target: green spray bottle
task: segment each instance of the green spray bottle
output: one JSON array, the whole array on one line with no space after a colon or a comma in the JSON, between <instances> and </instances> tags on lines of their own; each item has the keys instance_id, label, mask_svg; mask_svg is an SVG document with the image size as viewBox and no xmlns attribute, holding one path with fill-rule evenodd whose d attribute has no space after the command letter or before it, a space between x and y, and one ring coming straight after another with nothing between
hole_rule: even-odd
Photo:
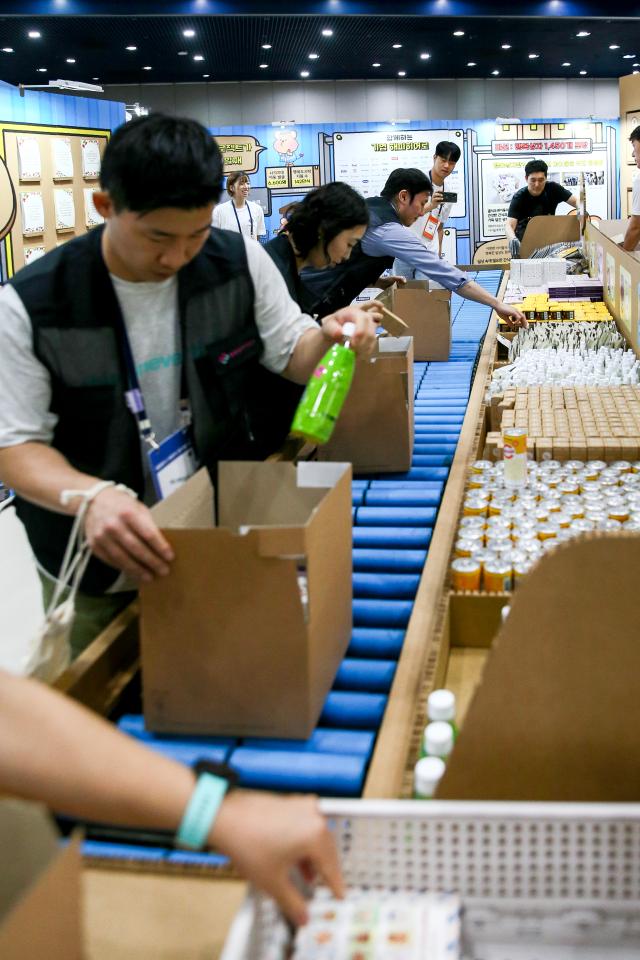
<instances>
[{"instance_id":1,"label":"green spray bottle","mask_svg":"<svg viewBox=\"0 0 640 960\"><path fill-rule=\"evenodd\" d=\"M291 435L321 445L329 441L349 391L353 378L356 359L355 353L350 348L350 341L355 331L355 323L348 322L343 325L344 343L334 343L324 356L314 371L308 383L295 413L290 431Z\"/></svg>"}]
</instances>

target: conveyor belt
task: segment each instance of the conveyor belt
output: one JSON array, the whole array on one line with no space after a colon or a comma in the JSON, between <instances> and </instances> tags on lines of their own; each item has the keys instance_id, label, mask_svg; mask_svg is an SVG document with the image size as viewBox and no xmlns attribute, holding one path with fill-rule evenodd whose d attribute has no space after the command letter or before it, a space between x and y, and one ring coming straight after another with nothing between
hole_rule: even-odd
<instances>
[{"instance_id":1,"label":"conveyor belt","mask_svg":"<svg viewBox=\"0 0 640 960\"><path fill-rule=\"evenodd\" d=\"M322 795L358 797L361 793L393 679L444 488L464 418L481 343L491 315L489 308L452 296L452 344L449 362L415 364L415 445L411 469L404 474L357 477L353 483L353 629L351 643L326 702L316 731L308 741L213 738L156 737L145 731L142 716L124 716L118 726L164 754L187 763L197 756L227 761L239 772L241 784L248 787L292 791L311 791ZM478 273L477 281L495 296L502 276L500 271ZM95 858L103 845L105 857L113 857L109 844L92 844L87 852ZM181 855L174 851L166 862L177 862ZM118 843L118 858L122 859L124 846ZM135 848L130 848L129 857L135 858Z\"/></svg>"}]
</instances>

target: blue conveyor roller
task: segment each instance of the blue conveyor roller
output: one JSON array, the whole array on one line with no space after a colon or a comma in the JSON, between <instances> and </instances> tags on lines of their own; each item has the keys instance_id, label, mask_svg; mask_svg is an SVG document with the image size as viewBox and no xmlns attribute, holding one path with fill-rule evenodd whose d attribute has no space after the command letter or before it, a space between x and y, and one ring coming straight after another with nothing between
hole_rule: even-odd
<instances>
[{"instance_id":1,"label":"blue conveyor roller","mask_svg":"<svg viewBox=\"0 0 640 960\"><path fill-rule=\"evenodd\" d=\"M242 787L292 792L318 792L332 796L355 796L361 791L366 767L366 759L361 756L281 751L256 750L242 747L235 750L230 759L230 764L238 773Z\"/></svg>"}]
</instances>

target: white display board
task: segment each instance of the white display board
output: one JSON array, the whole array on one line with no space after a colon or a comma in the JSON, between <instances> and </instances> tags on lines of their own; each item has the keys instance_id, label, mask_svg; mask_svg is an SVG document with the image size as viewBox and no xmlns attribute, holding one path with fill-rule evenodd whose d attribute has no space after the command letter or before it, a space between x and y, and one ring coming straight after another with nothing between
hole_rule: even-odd
<instances>
[{"instance_id":1,"label":"white display board","mask_svg":"<svg viewBox=\"0 0 640 960\"><path fill-rule=\"evenodd\" d=\"M415 167L428 174L432 167L435 148L438 142L446 140L459 144L461 156L454 171L446 180L446 191L458 193L458 200L451 211L451 218L462 217L466 214L463 136L463 130L398 130L358 132L338 132L334 134L334 163L336 180L346 182L366 197L379 195L390 173L397 168Z\"/></svg>"}]
</instances>

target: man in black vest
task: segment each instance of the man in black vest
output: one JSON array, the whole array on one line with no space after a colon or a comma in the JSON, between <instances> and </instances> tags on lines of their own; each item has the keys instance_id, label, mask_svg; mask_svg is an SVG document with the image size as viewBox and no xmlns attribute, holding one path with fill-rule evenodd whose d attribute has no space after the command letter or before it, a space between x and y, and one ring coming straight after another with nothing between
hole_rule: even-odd
<instances>
[{"instance_id":1,"label":"man in black vest","mask_svg":"<svg viewBox=\"0 0 640 960\"><path fill-rule=\"evenodd\" d=\"M348 262L330 271L303 272L302 279L317 298L313 310L322 317L352 302L362 289L375 283L376 279L383 270L391 267L395 258L403 261L446 288L465 298L492 307L501 318L516 326L526 326L526 319L520 311L491 295L464 273L448 263L426 248L414 232L408 228L422 215L425 204L432 195L432 185L428 176L416 168L400 168L391 172L380 196L366 199L370 214L370 223L358 249L354 250Z\"/></svg>"},{"instance_id":2,"label":"man in black vest","mask_svg":"<svg viewBox=\"0 0 640 960\"><path fill-rule=\"evenodd\" d=\"M197 122L154 114L122 126L112 137L103 157L100 191L94 194L94 205L107 224L65 244L17 273L0 294L0 478L17 492L16 504L39 565L46 604L52 594L75 513L86 506L84 529L94 556L84 577L72 645L76 654L131 598L136 582L167 574L173 557L170 546L153 522L148 507L170 481L163 450L185 477L197 461L213 472L220 459L256 459L265 454L253 429L258 404L252 390L259 364L296 382L304 383L332 341L340 340L344 321L356 322L355 349L371 352L380 311L347 310L326 317L321 328L291 300L279 272L262 247L228 231L210 230L211 216L222 186L222 157L213 137Z\"/></svg>"}]
</instances>

